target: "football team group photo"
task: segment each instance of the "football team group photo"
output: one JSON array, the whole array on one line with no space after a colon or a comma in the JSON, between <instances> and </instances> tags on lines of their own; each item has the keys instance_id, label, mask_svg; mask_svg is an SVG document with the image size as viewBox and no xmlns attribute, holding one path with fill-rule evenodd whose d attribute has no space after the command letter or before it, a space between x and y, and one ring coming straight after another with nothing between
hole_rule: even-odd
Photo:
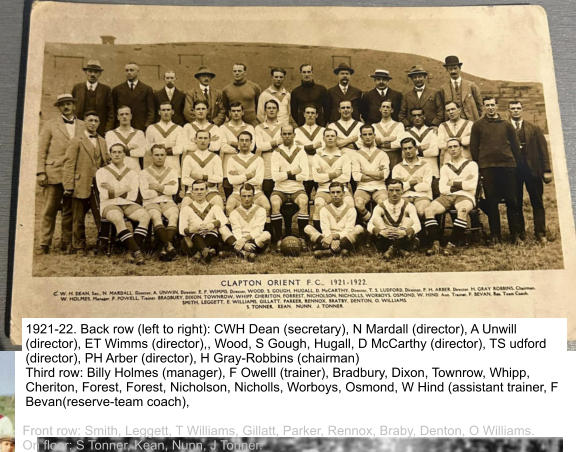
<instances>
[{"instance_id":1,"label":"football team group photo","mask_svg":"<svg viewBox=\"0 0 576 452\"><path fill-rule=\"evenodd\" d=\"M182 61L176 68L165 62L143 64L138 52L116 52L107 48L106 53L85 51L57 77L74 82L50 89L45 75L37 157L34 276L97 276L195 274L476 271L562 268L562 255L544 102L527 89L498 82L483 84L463 71L471 55L448 55L429 69L431 58L406 56L404 68L381 57L355 64L355 55L332 56L330 62L299 58L297 54L249 63L238 46L236 55L207 54L194 65Z\"/></svg>"}]
</instances>

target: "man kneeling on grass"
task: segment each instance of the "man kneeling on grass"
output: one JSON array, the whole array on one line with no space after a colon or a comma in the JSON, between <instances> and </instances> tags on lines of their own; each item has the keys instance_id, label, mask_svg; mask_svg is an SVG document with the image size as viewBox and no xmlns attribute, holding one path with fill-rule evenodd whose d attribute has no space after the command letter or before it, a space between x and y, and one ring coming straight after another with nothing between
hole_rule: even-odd
<instances>
[{"instance_id":1,"label":"man kneeling on grass","mask_svg":"<svg viewBox=\"0 0 576 452\"><path fill-rule=\"evenodd\" d=\"M446 150L450 156L448 162L443 165L440 171L440 178L439 187L441 195L432 202L425 210L425 228L432 241L432 245L427 251L427 256L441 253L439 227L436 216L441 214L452 208L456 208L457 216L453 221L453 226L450 240L444 249L443 254L448 255L452 254L456 246L463 241L465 231L468 225L468 215L475 205L479 171L476 162L466 159L463 154L463 148L459 138L449 138L447 142Z\"/></svg>"},{"instance_id":2,"label":"man kneeling on grass","mask_svg":"<svg viewBox=\"0 0 576 452\"><path fill-rule=\"evenodd\" d=\"M415 206L411 203L402 198L403 190L403 185L402 181L393 178L386 181L388 193L388 198L375 207L367 227L368 232L373 235L374 243L378 251L382 252L385 259L391 259L397 256L404 256L410 250L417 248L418 242L415 236L421 230L421 226Z\"/></svg>"},{"instance_id":3,"label":"man kneeling on grass","mask_svg":"<svg viewBox=\"0 0 576 452\"><path fill-rule=\"evenodd\" d=\"M124 144L119 143L111 145L110 150L111 163L97 170L95 177L100 197L100 208L102 217L114 224L117 232L117 239L131 252L136 264L140 265L145 263L141 248L147 236L150 217L147 211L140 205L135 202L139 191L139 177L136 172L127 167L124 163L126 148ZM125 217L137 223L133 235L129 230L126 225Z\"/></svg>"},{"instance_id":4,"label":"man kneeling on grass","mask_svg":"<svg viewBox=\"0 0 576 452\"><path fill-rule=\"evenodd\" d=\"M271 239L271 234L264 230L266 222L266 210L262 207L254 203L255 188L251 184L245 183L239 188L240 206L236 207L230 214L230 222L233 236L226 240L226 244L233 246L237 254L250 262L254 261L257 253L263 252L270 243Z\"/></svg>"},{"instance_id":5,"label":"man kneeling on grass","mask_svg":"<svg viewBox=\"0 0 576 452\"><path fill-rule=\"evenodd\" d=\"M201 262L208 264L217 253L217 249L219 248L220 238L225 241L231 236L230 230L226 226L228 221L221 207L207 202L207 182L200 180L195 180L191 186L191 198L188 205L182 206L179 221L179 229L180 233L184 238L184 243L188 253L192 255L196 255L200 258Z\"/></svg>"},{"instance_id":6,"label":"man kneeling on grass","mask_svg":"<svg viewBox=\"0 0 576 452\"><path fill-rule=\"evenodd\" d=\"M310 239L315 249L314 254L316 258L321 258L336 255L346 256L353 250L354 245L358 238L364 231L362 226L356 225L356 209L348 204L344 202L345 193L343 184L339 182L332 182L329 186L329 193L332 201L320 210L320 231L311 225L307 225L304 230Z\"/></svg>"}]
</instances>

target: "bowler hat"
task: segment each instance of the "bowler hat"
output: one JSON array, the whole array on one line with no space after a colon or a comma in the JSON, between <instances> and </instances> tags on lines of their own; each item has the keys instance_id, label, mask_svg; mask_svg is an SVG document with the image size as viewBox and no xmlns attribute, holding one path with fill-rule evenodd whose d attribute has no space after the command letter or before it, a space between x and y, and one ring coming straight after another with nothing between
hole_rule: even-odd
<instances>
[{"instance_id":1,"label":"bowler hat","mask_svg":"<svg viewBox=\"0 0 576 452\"><path fill-rule=\"evenodd\" d=\"M66 102L71 101L75 103L76 101L72 94L66 93L65 94L61 94L57 96L56 103L55 101L54 106L57 106L62 103Z\"/></svg>"},{"instance_id":2,"label":"bowler hat","mask_svg":"<svg viewBox=\"0 0 576 452\"><path fill-rule=\"evenodd\" d=\"M457 65L461 67L463 63L460 62L458 57L456 56L447 56L445 59L444 67L449 66Z\"/></svg>"},{"instance_id":3,"label":"bowler hat","mask_svg":"<svg viewBox=\"0 0 576 452\"><path fill-rule=\"evenodd\" d=\"M415 75L420 74L428 75L427 71L420 65L414 65L410 70L408 73L409 78L410 77Z\"/></svg>"},{"instance_id":4,"label":"bowler hat","mask_svg":"<svg viewBox=\"0 0 576 452\"><path fill-rule=\"evenodd\" d=\"M195 78L197 78L202 75L208 75L212 77L213 78L217 75L206 66L200 66L195 74L194 73Z\"/></svg>"},{"instance_id":5,"label":"bowler hat","mask_svg":"<svg viewBox=\"0 0 576 452\"><path fill-rule=\"evenodd\" d=\"M370 77L375 78L379 78L392 79L388 70L382 69L376 69L373 74L370 75Z\"/></svg>"},{"instance_id":6,"label":"bowler hat","mask_svg":"<svg viewBox=\"0 0 576 452\"><path fill-rule=\"evenodd\" d=\"M334 74L338 75L340 71L348 71L351 75L354 73L354 69L352 68L347 64L343 62L342 62L333 70Z\"/></svg>"},{"instance_id":7,"label":"bowler hat","mask_svg":"<svg viewBox=\"0 0 576 452\"><path fill-rule=\"evenodd\" d=\"M89 69L92 70L94 70L102 72L104 70L103 69L99 61L100 60L90 59L83 68L85 71Z\"/></svg>"}]
</instances>

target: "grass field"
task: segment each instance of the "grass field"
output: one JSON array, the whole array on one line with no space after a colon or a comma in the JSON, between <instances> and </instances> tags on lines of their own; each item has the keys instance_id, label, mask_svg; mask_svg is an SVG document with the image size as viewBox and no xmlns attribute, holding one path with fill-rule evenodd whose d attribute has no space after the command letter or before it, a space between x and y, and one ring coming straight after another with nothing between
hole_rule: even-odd
<instances>
[{"instance_id":1,"label":"grass field","mask_svg":"<svg viewBox=\"0 0 576 452\"><path fill-rule=\"evenodd\" d=\"M524 213L528 231L528 241L519 246L506 243L491 247L476 245L459 249L457 256L427 256L422 252L413 253L407 257L387 262L372 248L363 247L356 255L345 258L315 259L310 251L297 258L288 258L271 253L260 256L254 264L235 257L217 258L208 266L182 255L172 262L162 262L150 255L145 265L137 266L131 263L127 254L120 254L109 257L67 255L54 250L48 255L35 255L32 275L47 277L129 276L133 275L152 276L185 274L190 275L272 274L323 273L364 273L417 272L533 270L540 269L563 269L563 260L553 183L545 187L544 199L546 208L549 243L543 246L535 242L532 235L532 212L526 195L524 205ZM89 245L96 241L96 231L89 214L86 221ZM39 227L40 197L37 197L36 232ZM59 245L59 233L57 229L53 248L57 249ZM488 231L487 218L482 216L483 228ZM503 231L507 231L507 223L503 213Z\"/></svg>"}]
</instances>

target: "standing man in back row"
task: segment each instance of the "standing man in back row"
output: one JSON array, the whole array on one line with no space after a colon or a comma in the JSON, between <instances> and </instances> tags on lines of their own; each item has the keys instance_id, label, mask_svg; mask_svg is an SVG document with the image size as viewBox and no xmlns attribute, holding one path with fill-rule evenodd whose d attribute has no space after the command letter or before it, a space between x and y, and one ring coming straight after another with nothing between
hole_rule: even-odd
<instances>
[{"instance_id":1,"label":"standing man in back row","mask_svg":"<svg viewBox=\"0 0 576 452\"><path fill-rule=\"evenodd\" d=\"M481 91L474 82L462 79L461 74L461 70L462 64L457 56L446 56L444 66L450 78L449 82L445 83L438 91L436 96L437 100L437 108L440 115L442 115L442 121L448 120L444 108L447 102L454 101L461 106L461 114L464 119L475 121L481 117L483 104Z\"/></svg>"},{"instance_id":2,"label":"standing man in back row","mask_svg":"<svg viewBox=\"0 0 576 452\"><path fill-rule=\"evenodd\" d=\"M292 117L298 126L302 126L306 122L304 113L306 106L315 105L318 116L317 119L317 124L324 127L327 122L327 116L329 108L328 92L326 88L322 85L314 83L313 68L311 64L305 63L300 66L301 84L292 91L291 98L291 111Z\"/></svg>"},{"instance_id":3,"label":"standing man in back row","mask_svg":"<svg viewBox=\"0 0 576 452\"><path fill-rule=\"evenodd\" d=\"M268 100L273 99L277 101L279 107L277 120L282 124L289 124L291 120L290 107L291 95L289 91L284 87L284 83L286 74L286 70L279 67L273 67L270 72L272 80L271 85L262 92L258 100L257 114L259 122L261 123L265 122L267 117L266 115L265 106Z\"/></svg>"},{"instance_id":4,"label":"standing man in back row","mask_svg":"<svg viewBox=\"0 0 576 452\"><path fill-rule=\"evenodd\" d=\"M145 131L148 126L154 123L155 111L154 94L152 88L139 80L139 66L132 62L125 65L126 82L120 84L113 88L112 95L115 113L122 106L129 106L132 114L132 127L138 130Z\"/></svg>"},{"instance_id":5,"label":"standing man in back row","mask_svg":"<svg viewBox=\"0 0 576 452\"><path fill-rule=\"evenodd\" d=\"M402 94L390 88L389 83L392 78L388 70L382 69L376 69L370 77L374 79L375 88L364 93L361 100L361 114L363 119L366 124L373 124L381 121L381 114L380 109L383 101L388 100L392 103L392 119L397 122L402 102Z\"/></svg>"},{"instance_id":6,"label":"standing man in back row","mask_svg":"<svg viewBox=\"0 0 576 452\"><path fill-rule=\"evenodd\" d=\"M176 75L174 71L165 71L164 78L165 86L154 93L155 103L155 120L157 123L160 119L159 109L162 103L167 102L171 104L173 111L172 121L179 126L183 126L185 123L184 113L185 101L185 94L175 86L176 79Z\"/></svg>"},{"instance_id":7,"label":"standing man in back row","mask_svg":"<svg viewBox=\"0 0 576 452\"><path fill-rule=\"evenodd\" d=\"M517 243L521 232L520 205L517 195L517 177L516 170L517 164L520 160L520 146L514 127L510 122L503 119L497 112L497 102L494 96L485 96L484 101L485 115L472 126L470 142L470 149L472 157L478 164L486 200L485 210L488 215L492 245L502 241L499 207L500 200L505 199L511 242Z\"/></svg>"},{"instance_id":8,"label":"standing man in back row","mask_svg":"<svg viewBox=\"0 0 576 452\"><path fill-rule=\"evenodd\" d=\"M110 87L99 82L103 69L98 60L89 60L83 69L87 78L86 82L80 83L75 85L72 90L72 95L76 101L76 114L82 119L87 111L96 111L98 115L100 123L98 130L98 134L102 136L114 127L114 121L115 113L112 98L112 92Z\"/></svg>"},{"instance_id":9,"label":"standing man in back row","mask_svg":"<svg viewBox=\"0 0 576 452\"><path fill-rule=\"evenodd\" d=\"M352 118L357 121L360 120L360 102L362 94L362 90L350 85L350 78L354 73L354 69L345 63L341 63L332 71L338 76L338 84L328 89L329 103L329 116L327 122L332 123L338 121L340 118L340 101L350 101L352 108Z\"/></svg>"},{"instance_id":10,"label":"standing man in back row","mask_svg":"<svg viewBox=\"0 0 576 452\"><path fill-rule=\"evenodd\" d=\"M224 110L228 112L231 104L234 102L239 102L242 104L244 113L244 121L250 125L255 126L259 123L256 112L258 104L258 100L261 93L261 89L259 85L247 79L246 75L247 67L244 63L235 63L232 68L233 78L233 82L224 87L223 92L223 98Z\"/></svg>"},{"instance_id":11,"label":"standing man in back row","mask_svg":"<svg viewBox=\"0 0 576 452\"><path fill-rule=\"evenodd\" d=\"M216 75L206 66L200 66L194 76L199 81L190 90L186 92L186 98L184 110L184 116L187 122L192 122L196 119L194 111L194 106L197 102L201 101L205 102L208 107L207 116L208 121L218 126L222 125L225 121L226 113L224 106L222 92L212 87L211 84Z\"/></svg>"}]
</instances>

